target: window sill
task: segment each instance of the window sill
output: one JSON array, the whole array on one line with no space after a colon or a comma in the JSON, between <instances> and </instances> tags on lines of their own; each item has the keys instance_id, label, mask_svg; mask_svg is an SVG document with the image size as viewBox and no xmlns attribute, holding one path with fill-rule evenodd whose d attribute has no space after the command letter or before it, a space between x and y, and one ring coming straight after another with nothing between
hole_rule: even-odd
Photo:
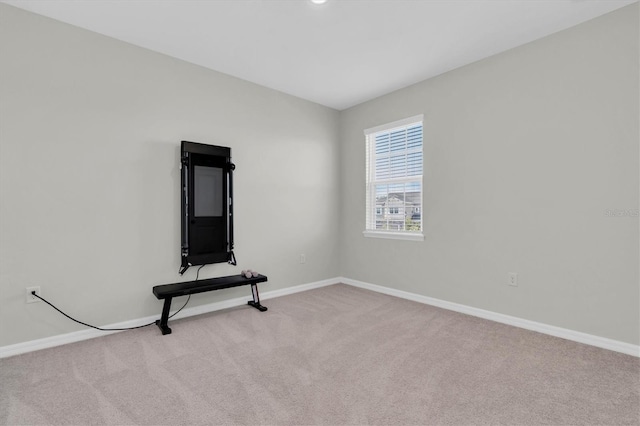
<instances>
[{"instance_id":1,"label":"window sill","mask_svg":"<svg viewBox=\"0 0 640 426\"><path fill-rule=\"evenodd\" d=\"M363 233L364 237L373 238L395 239L399 240L420 241L424 241L424 234L420 233L395 232L364 230Z\"/></svg>"}]
</instances>

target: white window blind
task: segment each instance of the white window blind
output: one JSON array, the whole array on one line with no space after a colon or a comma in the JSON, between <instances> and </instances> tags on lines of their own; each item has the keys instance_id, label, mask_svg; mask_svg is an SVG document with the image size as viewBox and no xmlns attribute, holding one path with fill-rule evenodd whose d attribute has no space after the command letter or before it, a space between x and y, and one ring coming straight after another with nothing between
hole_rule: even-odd
<instances>
[{"instance_id":1,"label":"white window blind","mask_svg":"<svg viewBox=\"0 0 640 426\"><path fill-rule=\"evenodd\" d=\"M365 236L414 239L422 239L422 188L423 166L423 116L421 115L365 130L366 142L366 223Z\"/></svg>"}]
</instances>

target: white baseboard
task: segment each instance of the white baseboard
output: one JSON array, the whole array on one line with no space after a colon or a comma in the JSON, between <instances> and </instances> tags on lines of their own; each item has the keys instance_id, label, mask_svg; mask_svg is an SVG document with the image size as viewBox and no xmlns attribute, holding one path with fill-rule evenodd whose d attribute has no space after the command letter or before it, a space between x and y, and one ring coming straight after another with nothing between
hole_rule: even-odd
<instances>
[{"instance_id":1,"label":"white baseboard","mask_svg":"<svg viewBox=\"0 0 640 426\"><path fill-rule=\"evenodd\" d=\"M83 330L11 345L0 347L0 359L25 353L81 341L116 333L121 331L103 331L92 329ZM184 309L172 318L174 320L244 305L252 298L250 296L230 299ZM264 300L296 293L339 283L339 279L336 278L280 289L260 293L260 299ZM124 328L141 326L153 322L159 318L159 314L157 315L101 326L101 328Z\"/></svg>"},{"instance_id":2,"label":"white baseboard","mask_svg":"<svg viewBox=\"0 0 640 426\"><path fill-rule=\"evenodd\" d=\"M466 314L529 330L634 356L640 358L640 346L563 328L498 313L399 290L342 277L329 279L261 293L260 298L264 300L288 295L335 284L341 283L385 294ZM20 354L90 339L119 332L115 331L104 332L92 329L88 329L46 338L0 347L0 359ZM179 319L239 306L246 305L248 297L240 297L184 309L172 319ZM122 328L139 326L155 321L158 315L103 326L102 328Z\"/></svg>"},{"instance_id":3,"label":"white baseboard","mask_svg":"<svg viewBox=\"0 0 640 426\"><path fill-rule=\"evenodd\" d=\"M422 303L505 324L589 345L638 357L640 357L640 346L563 328L485 310L412 293L341 277L337 281L353 286L389 295Z\"/></svg>"},{"instance_id":4,"label":"white baseboard","mask_svg":"<svg viewBox=\"0 0 640 426\"><path fill-rule=\"evenodd\" d=\"M314 282L276 290L269 291L264 293L260 293L260 299L265 300L288 295L323 287L336 284L341 283L340 278L332 278L325 280Z\"/></svg>"}]
</instances>

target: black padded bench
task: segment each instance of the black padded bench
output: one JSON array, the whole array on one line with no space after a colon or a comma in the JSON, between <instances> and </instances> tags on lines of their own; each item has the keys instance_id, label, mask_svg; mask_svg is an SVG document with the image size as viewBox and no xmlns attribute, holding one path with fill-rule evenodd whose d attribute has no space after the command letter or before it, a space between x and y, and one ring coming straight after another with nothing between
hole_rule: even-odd
<instances>
[{"instance_id":1,"label":"black padded bench","mask_svg":"<svg viewBox=\"0 0 640 426\"><path fill-rule=\"evenodd\" d=\"M172 298L175 297L200 293L246 285L251 285L253 301L248 301L248 304L263 312L268 308L260 304L259 295L257 285L259 283L267 281L267 277L263 275L258 275L257 277L247 278L240 275L229 276L178 283L154 286L153 293L159 300L164 299L164 304L161 319L156 321L156 325L161 329L163 335L171 334L171 330L168 326L168 321Z\"/></svg>"}]
</instances>

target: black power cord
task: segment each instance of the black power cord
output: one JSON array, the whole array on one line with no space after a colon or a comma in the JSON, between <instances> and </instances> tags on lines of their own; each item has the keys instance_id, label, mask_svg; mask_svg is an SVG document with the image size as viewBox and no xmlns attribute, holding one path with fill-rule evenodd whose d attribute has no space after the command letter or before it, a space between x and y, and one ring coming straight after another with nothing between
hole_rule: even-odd
<instances>
[{"instance_id":1,"label":"black power cord","mask_svg":"<svg viewBox=\"0 0 640 426\"><path fill-rule=\"evenodd\" d=\"M198 268L196 273L196 277L195 281L198 281L199 273L201 269L205 266L207 265L205 264L202 265Z\"/></svg>"},{"instance_id":2,"label":"black power cord","mask_svg":"<svg viewBox=\"0 0 640 426\"><path fill-rule=\"evenodd\" d=\"M155 325L157 323L155 321L140 326L124 328L103 328L88 324L78 320L70 316L58 308L47 300L43 298L34 291L32 291L31 294L44 302L60 313L64 316L73 321L80 324L97 330L104 331L123 331L137 329L147 327L151 325ZM189 295L183 306L177 311L167 318L171 318L178 314L182 310L186 307L190 299L191 295ZM205 265L203 265L198 268L196 275L196 281L198 280L199 272Z\"/></svg>"},{"instance_id":3,"label":"black power cord","mask_svg":"<svg viewBox=\"0 0 640 426\"><path fill-rule=\"evenodd\" d=\"M97 330L104 331L121 331L130 330L147 327L155 324L155 321L150 323L139 326L134 327L122 328L103 328L92 325L78 320L70 316L58 308L50 302L40 296L33 290L31 294L44 302L60 313L64 316L73 321L80 324ZM184 305L177 311L168 318L171 318L177 314L186 306L190 299L191 294L189 295Z\"/></svg>"}]
</instances>

